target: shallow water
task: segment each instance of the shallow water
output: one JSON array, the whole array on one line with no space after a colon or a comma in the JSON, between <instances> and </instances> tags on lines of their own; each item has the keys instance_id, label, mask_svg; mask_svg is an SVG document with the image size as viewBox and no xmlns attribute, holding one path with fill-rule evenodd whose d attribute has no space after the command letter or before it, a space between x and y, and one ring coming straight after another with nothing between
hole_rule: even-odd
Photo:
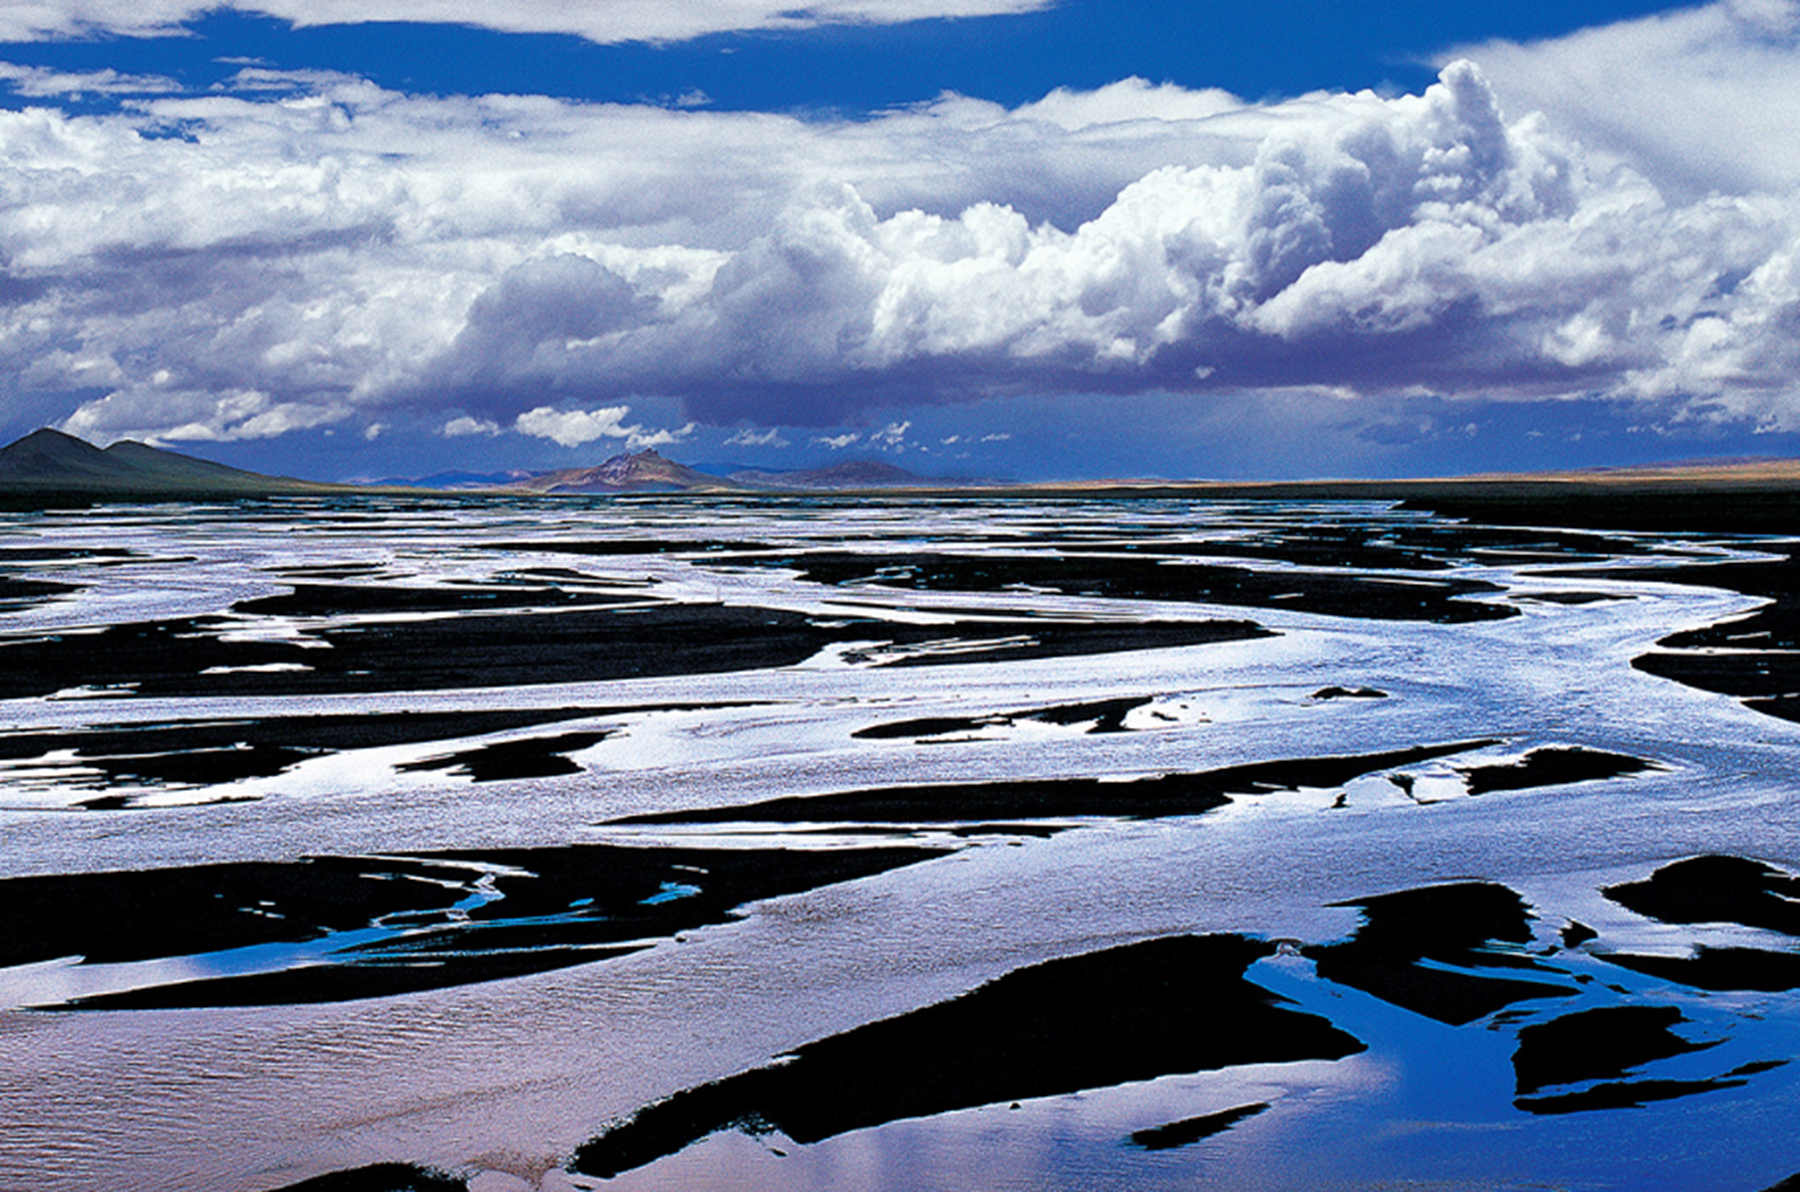
<instances>
[{"instance_id":1,"label":"shallow water","mask_svg":"<svg viewBox=\"0 0 1800 1192\"><path fill-rule=\"evenodd\" d=\"M1793 789L1800 725L1745 705L1776 686L1719 695L1632 666L1662 639L1750 614L1771 598L1709 584L1708 562L1786 558L1781 541L1470 526L1374 504L629 499L531 502L369 500L87 510L0 519L0 673L0 961L0 1187L272 1188L381 1163L432 1166L475 1189L591 1187L583 1149L664 1098L757 1073L795 1049L961 999L1004 974L1168 935L1233 935L1270 948L1240 979L1353 1036L1364 1049L1346 1058L1226 1062L1102 1084L1072 1069L1016 1098L949 1089L944 1109L802 1142L725 1123L613 1178L618 1188L1522 1187L1764 1189L1800 1168L1785 1146L1800 1095L1800 999L1783 987L1793 930L1742 921L1663 922L1601 893L1703 853L1757 859L1771 900L1800 858ZM1525 934L1418 951L1429 925L1408 918L1377 957L1353 900L1469 880L1516 893ZM1513 1066L1535 1027L1581 1011L1650 1006L1680 1012L1568 1082L1523 1092ZM1483 1006L1510 978L1556 988L1452 1024L1394 984L1464 990ZM1631 956L1693 957L1695 947L1750 957L1757 976L1647 975ZM1147 1150L1134 1133L1265 1103L1185 1145ZM1697 650L1778 684L1777 650L1712 638ZM1374 986L1320 974L1321 948L1358 939ZM1074 1029L1051 1014L1039 1047L1064 1047ZM407 1187L384 1168L359 1187Z\"/></svg>"}]
</instances>

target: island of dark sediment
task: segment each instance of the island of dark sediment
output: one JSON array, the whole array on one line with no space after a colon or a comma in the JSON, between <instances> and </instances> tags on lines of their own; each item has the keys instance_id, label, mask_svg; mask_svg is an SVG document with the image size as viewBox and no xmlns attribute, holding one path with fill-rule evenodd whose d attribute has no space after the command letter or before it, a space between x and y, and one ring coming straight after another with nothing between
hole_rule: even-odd
<instances>
[{"instance_id":1,"label":"island of dark sediment","mask_svg":"<svg viewBox=\"0 0 1800 1192\"><path fill-rule=\"evenodd\" d=\"M78 1009L130 1009L321 1002L417 991L562 968L649 946L653 940L728 919L741 904L863 877L942 856L942 849L896 846L849 850L676 848L576 845L559 848L456 850L382 857L316 857L294 862L239 862L174 868L0 879L0 967L76 956L89 965L227 953L260 945L324 942L323 948L282 962L248 958L241 963L273 967L233 973L226 958L213 962L220 974L91 995L72 1003Z\"/></svg>"},{"instance_id":2,"label":"island of dark sediment","mask_svg":"<svg viewBox=\"0 0 1800 1192\"><path fill-rule=\"evenodd\" d=\"M1036 819L1091 816L1145 818L1199 814L1228 803L1231 795L1255 795L1274 790L1334 787L1368 773L1489 746L1492 740L1476 740L1357 755L1286 759L1135 779L1080 778L1004 780L889 787L772 799L745 805L722 805L625 817L613 823L646 825L748 822L795 823L944 823L975 820Z\"/></svg>"},{"instance_id":3,"label":"island of dark sediment","mask_svg":"<svg viewBox=\"0 0 1800 1192\"><path fill-rule=\"evenodd\" d=\"M1272 952L1274 946L1234 935L1167 937L1052 961L1013 971L958 998L803 1045L781 1062L677 1093L608 1129L578 1149L570 1168L603 1178L654 1161L721 1129L778 1130L800 1144L904 1118L1241 1064L1339 1058L1363 1050L1361 1042L1312 1014L1301 1013L1243 976L1249 963Z\"/></svg>"}]
</instances>

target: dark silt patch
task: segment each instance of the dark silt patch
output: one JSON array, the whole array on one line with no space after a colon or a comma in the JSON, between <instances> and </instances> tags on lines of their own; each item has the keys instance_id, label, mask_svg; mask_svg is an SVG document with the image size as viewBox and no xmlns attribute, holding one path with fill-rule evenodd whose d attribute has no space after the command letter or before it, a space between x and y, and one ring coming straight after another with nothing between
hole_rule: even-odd
<instances>
[{"instance_id":1,"label":"dark silt patch","mask_svg":"<svg viewBox=\"0 0 1800 1192\"><path fill-rule=\"evenodd\" d=\"M1800 989L1800 954L1743 947L1717 947L1698 945L1691 956L1669 956L1611 952L1597 954L1606 961L1640 973L1693 988L1714 991L1745 991L1782 992Z\"/></svg>"},{"instance_id":2,"label":"dark silt patch","mask_svg":"<svg viewBox=\"0 0 1800 1192\"><path fill-rule=\"evenodd\" d=\"M1668 1100L1745 1085L1747 1081L1740 1079L1718 1078L1702 1080L1649 1079L1619 1082L1604 1082L1585 1089L1564 1094L1518 1099L1514 1105L1531 1113L1543 1115L1577 1112L1639 1108L1649 1103Z\"/></svg>"},{"instance_id":3,"label":"dark silt patch","mask_svg":"<svg viewBox=\"0 0 1800 1192\"><path fill-rule=\"evenodd\" d=\"M1408 578L1197 564L1137 554L1103 556L1045 553L1030 555L963 555L937 552L865 554L836 551L806 551L776 556L745 556L733 561L798 570L804 580L833 585L870 585L935 592L989 592L1020 588L1087 597L1238 605L1371 619L1459 623L1516 617L1517 609L1465 598L1502 593L1504 589L1484 581L1455 578Z\"/></svg>"},{"instance_id":4,"label":"dark silt patch","mask_svg":"<svg viewBox=\"0 0 1800 1192\"><path fill-rule=\"evenodd\" d=\"M676 1093L606 1130L579 1148L570 1169L602 1178L651 1163L715 1132L734 1128L757 1134L778 1131L802 1145L896 1120L1250 1063L1337 1059L1364 1050L1361 1042L1321 1018L1300 1012L1244 977L1249 964L1274 952L1274 945L1230 935L1168 937L1052 961L1013 971L955 999L806 1044L774 1064Z\"/></svg>"},{"instance_id":5,"label":"dark silt patch","mask_svg":"<svg viewBox=\"0 0 1800 1192\"><path fill-rule=\"evenodd\" d=\"M296 584L289 594L252 599L234 604L232 611L243 616L324 617L376 614L421 614L467 612L516 608L546 608L623 603L638 597L544 585L531 587L501 584L457 586L410 586L394 584Z\"/></svg>"},{"instance_id":6,"label":"dark silt patch","mask_svg":"<svg viewBox=\"0 0 1800 1192\"><path fill-rule=\"evenodd\" d=\"M1009 727L1022 720L1065 726L1091 722L1090 733L1112 733L1125 731L1123 720L1133 710L1151 703L1151 697L1145 696L1056 705L1042 708L1000 713L983 717L931 717L885 723L856 730L851 736L860 739L913 739L976 731L984 728Z\"/></svg>"},{"instance_id":7,"label":"dark silt patch","mask_svg":"<svg viewBox=\"0 0 1800 1192\"><path fill-rule=\"evenodd\" d=\"M118 562L143 559L138 553L126 548L76 548L41 546L0 546L0 564L20 564L70 562Z\"/></svg>"},{"instance_id":8,"label":"dark silt patch","mask_svg":"<svg viewBox=\"0 0 1800 1192\"><path fill-rule=\"evenodd\" d=\"M1451 1025L1462 1025L1524 1000L1572 995L1570 986L1473 970L1503 968L1526 972L1550 972L1522 950L1533 938L1527 906L1517 893L1496 883L1468 882L1402 891L1340 904L1360 908L1365 920L1350 940L1304 948L1321 978L1358 988L1383 1000Z\"/></svg>"},{"instance_id":9,"label":"dark silt patch","mask_svg":"<svg viewBox=\"0 0 1800 1192\"><path fill-rule=\"evenodd\" d=\"M433 1168L401 1163L380 1163L311 1178L283 1187L275 1192L467 1192L467 1180Z\"/></svg>"},{"instance_id":10,"label":"dark silt patch","mask_svg":"<svg viewBox=\"0 0 1800 1192\"><path fill-rule=\"evenodd\" d=\"M1622 1080L1630 1070L1654 1061L1704 1049L1715 1044L1694 1043L1670 1029L1688 1020L1674 1006L1620 1005L1583 1010L1521 1028L1513 1061L1517 1093L1523 1097L1551 1086L1603 1080Z\"/></svg>"},{"instance_id":11,"label":"dark silt patch","mask_svg":"<svg viewBox=\"0 0 1800 1192\"><path fill-rule=\"evenodd\" d=\"M1761 862L1736 856L1708 855L1681 860L1658 868L1648 879L1604 888L1605 897L1636 912L1669 923L1731 922L1800 937L1800 878Z\"/></svg>"},{"instance_id":12,"label":"dark silt patch","mask_svg":"<svg viewBox=\"0 0 1800 1192\"><path fill-rule=\"evenodd\" d=\"M993 645L991 639L1019 633L1017 625L972 621L932 626L855 618L820 619L781 609L661 602L627 607L499 610L386 622L330 625L317 630L312 648L294 641L245 639L241 634L254 620L221 616L114 625L97 632L0 640L0 660L14 696L43 695L74 687L109 687L128 682L139 696L232 697L479 688L718 673L796 665L832 645L875 640L920 648L900 661L915 665L1049 657L1209 643L1269 636L1252 622L1208 620L1125 623L1066 620L1034 622L1023 640ZM972 649L944 652L941 647L972 639Z\"/></svg>"},{"instance_id":13,"label":"dark silt patch","mask_svg":"<svg viewBox=\"0 0 1800 1192\"><path fill-rule=\"evenodd\" d=\"M740 701L714 703L473 711L303 715L260 718L103 725L62 733L30 732L0 733L0 762L33 761L54 752L73 753L72 759L55 763L57 768L77 770L69 780L72 785L103 786L121 784L209 785L275 775L307 759L335 752L476 736L577 719L669 711L684 711L743 706Z\"/></svg>"},{"instance_id":14,"label":"dark silt patch","mask_svg":"<svg viewBox=\"0 0 1800 1192\"><path fill-rule=\"evenodd\" d=\"M49 581L0 577L0 612L18 611L52 598L81 590L79 586L64 583Z\"/></svg>"},{"instance_id":15,"label":"dark silt patch","mask_svg":"<svg viewBox=\"0 0 1800 1192\"><path fill-rule=\"evenodd\" d=\"M1119 781L1091 778L1019 780L890 787L773 799L745 805L700 808L627 817L613 822L623 824L684 824L750 822L799 823L907 823L1087 817L1150 818L1199 814L1229 803L1232 795L1251 796L1281 790L1336 787L1364 774L1491 745L1493 741L1468 741L1367 754L1274 760L1205 771Z\"/></svg>"},{"instance_id":16,"label":"dark silt patch","mask_svg":"<svg viewBox=\"0 0 1800 1192\"><path fill-rule=\"evenodd\" d=\"M0 881L0 964L15 965L79 955L87 965L187 956L221 975L86 997L71 1004L77 1008L138 1009L334 1001L450 986L566 967L637 949L675 933L728 920L741 904L856 879L941 856L943 849L893 846L838 850L643 848L582 844L559 848L445 851L401 857L317 857L295 862L242 862L169 869L13 878Z\"/></svg>"},{"instance_id":17,"label":"dark silt patch","mask_svg":"<svg viewBox=\"0 0 1800 1192\"><path fill-rule=\"evenodd\" d=\"M1517 762L1476 766L1463 769L1469 794L1478 795L1498 791L1527 789L1614 778L1659 768L1655 763L1626 755L1577 747L1548 747L1532 750Z\"/></svg>"},{"instance_id":18,"label":"dark silt patch","mask_svg":"<svg viewBox=\"0 0 1800 1192\"><path fill-rule=\"evenodd\" d=\"M1634 598L1623 594L1577 591L1547 591L1528 593L1521 592L1513 594L1513 599L1542 603L1564 605L1581 605Z\"/></svg>"},{"instance_id":19,"label":"dark silt patch","mask_svg":"<svg viewBox=\"0 0 1800 1192\"><path fill-rule=\"evenodd\" d=\"M1800 556L1769 562L1699 563L1669 568L1645 568L1606 573L1609 578L1715 587L1768 599L1769 603L1751 614L1661 638L1656 651L1633 658L1634 668L1700 689L1742 698L1755 710L1786 719L1800 720Z\"/></svg>"},{"instance_id":20,"label":"dark silt patch","mask_svg":"<svg viewBox=\"0 0 1800 1192\"><path fill-rule=\"evenodd\" d=\"M498 541L481 544L484 549L509 555L538 553L547 554L568 554L593 557L640 556L734 553L748 551L780 549L770 545L744 541L700 540L689 541L645 539L587 540L582 541L546 539L525 541Z\"/></svg>"},{"instance_id":21,"label":"dark silt patch","mask_svg":"<svg viewBox=\"0 0 1800 1192\"><path fill-rule=\"evenodd\" d=\"M873 649L846 651L845 660L891 666L951 665L1014 661L1187 646L1274 636L1269 632L1249 621L1183 621L1091 622L1042 620L1026 626L974 622L955 626L924 626L864 625L865 632L891 640Z\"/></svg>"},{"instance_id":22,"label":"dark silt patch","mask_svg":"<svg viewBox=\"0 0 1800 1192\"><path fill-rule=\"evenodd\" d=\"M1240 1106L1210 1114L1198 1116L1133 1132L1129 1137L1130 1143L1145 1150L1158 1151L1183 1147L1224 1132L1240 1122L1267 1110L1271 1106L1264 1102Z\"/></svg>"},{"instance_id":23,"label":"dark silt patch","mask_svg":"<svg viewBox=\"0 0 1800 1192\"><path fill-rule=\"evenodd\" d=\"M551 777L584 772L583 768L567 755L589 748L615 734L611 730L568 733L497 743L403 764L396 768L405 771L460 770L476 782Z\"/></svg>"}]
</instances>

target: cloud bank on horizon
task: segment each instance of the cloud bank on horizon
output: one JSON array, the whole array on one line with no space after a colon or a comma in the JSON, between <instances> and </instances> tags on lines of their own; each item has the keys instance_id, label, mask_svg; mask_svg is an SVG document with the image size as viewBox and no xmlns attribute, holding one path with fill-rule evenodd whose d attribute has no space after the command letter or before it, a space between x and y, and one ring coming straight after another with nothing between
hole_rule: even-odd
<instances>
[{"instance_id":1,"label":"cloud bank on horizon","mask_svg":"<svg viewBox=\"0 0 1800 1192\"><path fill-rule=\"evenodd\" d=\"M1000 397L1176 395L1195 405L1248 395L1373 410L1403 403L1607 402L1650 424L1800 433L1800 6L1783 0L1730 0L1530 44L1491 42L1458 50L1425 94L1318 93L1261 102L1134 78L1010 107L959 94L861 119L580 102L541 96L406 94L348 75L246 64L223 90L196 92L164 77L0 67L0 81L32 101L0 115L0 361L12 410L95 439L238 442L338 426L365 432L404 415L444 436L667 444L694 432L632 422L631 408L659 399L739 445L788 444L773 428L811 428L818 444L905 423L912 411ZM485 9L497 29L555 28L594 39L674 38L798 19L763 2L571 6L517 0ZM174 31L203 4L90 2L7 9L0 38ZM1040 0L849 0L807 8L807 20L873 22L1030 11ZM302 21L379 19L377 0L305 5L259 0L237 6ZM120 99L91 113L61 100L99 92Z\"/></svg>"}]
</instances>

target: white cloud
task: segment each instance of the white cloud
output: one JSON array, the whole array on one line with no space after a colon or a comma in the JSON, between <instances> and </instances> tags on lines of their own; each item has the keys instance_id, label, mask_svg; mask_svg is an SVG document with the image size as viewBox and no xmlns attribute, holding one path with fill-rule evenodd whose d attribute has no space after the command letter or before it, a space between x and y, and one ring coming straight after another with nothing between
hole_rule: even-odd
<instances>
[{"instance_id":1,"label":"white cloud","mask_svg":"<svg viewBox=\"0 0 1800 1192\"><path fill-rule=\"evenodd\" d=\"M969 17L1024 12L1044 7L1048 0L818 0L801 8L774 0L609 0L600 3L571 4L564 0L489 0L477 6L462 0L61 0L54 4L17 4L0 8L0 42L108 33L138 36L174 34L187 22L212 11L231 10L273 16L301 26L397 21L474 25L507 32L570 34L605 43L628 41L679 41L719 32L804 28L827 24L880 24L948 17Z\"/></svg>"},{"instance_id":2,"label":"white cloud","mask_svg":"<svg viewBox=\"0 0 1800 1192\"><path fill-rule=\"evenodd\" d=\"M353 414L349 407L274 400L269 394L247 389L220 394L164 390L114 393L102 399L84 404L59 427L67 433L104 445L124 438L153 443L193 441L232 441L276 438L293 431L311 429L342 421Z\"/></svg>"},{"instance_id":3,"label":"white cloud","mask_svg":"<svg viewBox=\"0 0 1800 1192\"><path fill-rule=\"evenodd\" d=\"M558 411L545 405L519 415L515 424L517 431L527 435L549 439L565 447L576 447L604 437L627 438L641 428L623 426L623 420L630 412L627 406L608 407L589 411Z\"/></svg>"},{"instance_id":4,"label":"white cloud","mask_svg":"<svg viewBox=\"0 0 1800 1192\"><path fill-rule=\"evenodd\" d=\"M1626 399L1759 423L1800 423L1800 182L1692 196L1587 148L1549 119L1503 112L1476 68L1455 64L1424 96L1318 95L1266 106L1130 81L1089 93L1060 92L1015 110L959 97L858 122L507 97L415 98L341 76L246 72L236 94L143 97L116 115L74 117L46 107L0 112L0 156L9 162L0 210L0 396L12 410L45 408L71 390L108 392L60 419L104 434L246 437L411 409L434 421L511 428L566 444L680 434L628 424L614 394L679 397L694 420L719 425L835 427L872 409L1014 392L1294 392Z\"/></svg>"},{"instance_id":5,"label":"white cloud","mask_svg":"<svg viewBox=\"0 0 1800 1192\"><path fill-rule=\"evenodd\" d=\"M1517 111L1544 110L1558 127L1595 149L1616 154L1668 192L1692 200L1714 192L1791 191L1800 181L1800 6L1794 0L1726 0L1586 30L1555 40L1530 44L1495 42L1454 51L1479 61L1504 102Z\"/></svg>"},{"instance_id":6,"label":"white cloud","mask_svg":"<svg viewBox=\"0 0 1800 1192\"><path fill-rule=\"evenodd\" d=\"M680 442L693 432L697 424L691 423L677 430L650 430L639 424L626 425L623 420L631 412L627 406L606 407L589 411L576 410L559 411L545 405L519 415L514 426L520 433L552 440L562 446L572 448L603 438L625 439L628 449L639 450Z\"/></svg>"},{"instance_id":7,"label":"white cloud","mask_svg":"<svg viewBox=\"0 0 1800 1192\"><path fill-rule=\"evenodd\" d=\"M19 95L30 98L94 95L143 95L176 93L183 89L175 80L161 76L131 75L109 69L81 72L66 72L47 68L0 63L0 83Z\"/></svg>"},{"instance_id":8,"label":"white cloud","mask_svg":"<svg viewBox=\"0 0 1800 1192\"><path fill-rule=\"evenodd\" d=\"M748 428L742 428L724 441L726 446L766 447L785 448L791 445L789 440L781 436L777 429L769 428L761 432L754 432Z\"/></svg>"},{"instance_id":9,"label":"white cloud","mask_svg":"<svg viewBox=\"0 0 1800 1192\"><path fill-rule=\"evenodd\" d=\"M634 428L627 436L627 447L631 450L639 450L664 446L682 442L697 429L697 423L690 422L678 429L663 429L652 431L647 431L641 428Z\"/></svg>"},{"instance_id":10,"label":"white cloud","mask_svg":"<svg viewBox=\"0 0 1800 1192\"><path fill-rule=\"evenodd\" d=\"M891 422L881 429L870 434L868 440L871 445L899 448L904 444L907 432L912 424L910 420L902 422Z\"/></svg>"},{"instance_id":11,"label":"white cloud","mask_svg":"<svg viewBox=\"0 0 1800 1192\"><path fill-rule=\"evenodd\" d=\"M824 436L816 437L811 440L814 444L826 446L832 450L841 450L859 441L861 437L859 433L853 432L848 432L835 436Z\"/></svg>"},{"instance_id":12,"label":"white cloud","mask_svg":"<svg viewBox=\"0 0 1800 1192\"><path fill-rule=\"evenodd\" d=\"M465 415L454 418L444 423L440 431L441 435L447 438L477 436L495 437L502 433L502 428L498 423L490 419L477 419Z\"/></svg>"}]
</instances>

